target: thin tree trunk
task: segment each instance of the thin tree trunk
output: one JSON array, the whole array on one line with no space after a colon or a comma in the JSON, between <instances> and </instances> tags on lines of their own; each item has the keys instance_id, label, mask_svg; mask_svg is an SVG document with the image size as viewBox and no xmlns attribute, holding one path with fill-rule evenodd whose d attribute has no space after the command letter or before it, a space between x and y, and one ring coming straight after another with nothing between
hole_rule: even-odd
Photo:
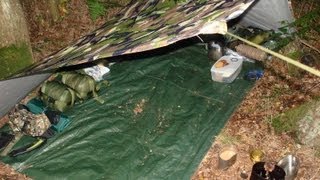
<instances>
[{"instance_id":1,"label":"thin tree trunk","mask_svg":"<svg viewBox=\"0 0 320 180\"><path fill-rule=\"evenodd\" d=\"M49 10L52 17L53 23L57 22L59 19L60 18L58 6L59 2L56 0L49 0L48 4L49 6Z\"/></svg>"}]
</instances>

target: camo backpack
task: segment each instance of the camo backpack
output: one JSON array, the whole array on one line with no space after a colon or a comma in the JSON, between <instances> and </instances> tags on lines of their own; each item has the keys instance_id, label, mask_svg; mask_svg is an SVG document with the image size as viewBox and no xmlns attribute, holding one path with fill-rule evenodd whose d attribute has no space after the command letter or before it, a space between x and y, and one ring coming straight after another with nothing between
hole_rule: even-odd
<instances>
[{"instance_id":1,"label":"camo backpack","mask_svg":"<svg viewBox=\"0 0 320 180\"><path fill-rule=\"evenodd\" d=\"M8 114L10 120L8 121L9 125L14 132L21 132L25 134L25 135L29 135L35 137L41 136L48 130L51 125L50 121L44 113L35 115L28 111L26 107L24 105L18 104L20 105L16 105L14 109L10 112Z\"/></svg>"}]
</instances>

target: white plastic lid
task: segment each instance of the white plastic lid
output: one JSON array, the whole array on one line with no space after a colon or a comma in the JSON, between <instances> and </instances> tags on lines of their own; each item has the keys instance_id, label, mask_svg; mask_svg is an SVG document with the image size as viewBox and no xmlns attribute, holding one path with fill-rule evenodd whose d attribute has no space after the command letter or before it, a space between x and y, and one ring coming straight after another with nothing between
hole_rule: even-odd
<instances>
[{"instance_id":1,"label":"white plastic lid","mask_svg":"<svg viewBox=\"0 0 320 180\"><path fill-rule=\"evenodd\" d=\"M216 73L223 74L224 77L229 77L233 75L240 67L242 65L243 59L238 57L232 56L223 56L212 66L211 71Z\"/></svg>"}]
</instances>

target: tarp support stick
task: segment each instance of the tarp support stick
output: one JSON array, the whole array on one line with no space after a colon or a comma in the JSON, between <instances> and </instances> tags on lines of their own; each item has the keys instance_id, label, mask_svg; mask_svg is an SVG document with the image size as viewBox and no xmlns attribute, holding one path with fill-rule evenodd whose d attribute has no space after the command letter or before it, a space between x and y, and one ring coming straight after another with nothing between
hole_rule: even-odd
<instances>
[{"instance_id":1,"label":"tarp support stick","mask_svg":"<svg viewBox=\"0 0 320 180\"><path fill-rule=\"evenodd\" d=\"M229 32L226 32L226 34L242 41L265 52L270 54L293 65L298 67L311 73L319 77L320 77L320 71L318 70L303 64L297 61L285 56L273 51L266 48L257 44L251 42L245 39L233 34Z\"/></svg>"}]
</instances>

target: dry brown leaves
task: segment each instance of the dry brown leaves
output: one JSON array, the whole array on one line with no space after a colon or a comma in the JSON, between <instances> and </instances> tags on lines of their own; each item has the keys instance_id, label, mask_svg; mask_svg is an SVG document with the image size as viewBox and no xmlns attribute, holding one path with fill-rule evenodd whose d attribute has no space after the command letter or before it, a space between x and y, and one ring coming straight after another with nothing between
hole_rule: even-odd
<instances>
[{"instance_id":1,"label":"dry brown leaves","mask_svg":"<svg viewBox=\"0 0 320 180\"><path fill-rule=\"evenodd\" d=\"M48 5L47 0L30 0L28 1L21 1L26 17L30 34L31 43L33 48L34 58L38 61L68 45L73 41L86 34L93 30L104 23L104 19L99 19L94 23L90 18L88 8L85 0L69 0L62 8L62 13L60 18L57 22L53 22L53 18L48 9ZM113 13L117 13L116 9Z\"/></svg>"},{"instance_id":2,"label":"dry brown leaves","mask_svg":"<svg viewBox=\"0 0 320 180\"><path fill-rule=\"evenodd\" d=\"M25 175L23 175L19 173L14 170L8 165L4 164L0 162L0 179L3 180L28 180L32 179L30 178Z\"/></svg>"}]
</instances>

